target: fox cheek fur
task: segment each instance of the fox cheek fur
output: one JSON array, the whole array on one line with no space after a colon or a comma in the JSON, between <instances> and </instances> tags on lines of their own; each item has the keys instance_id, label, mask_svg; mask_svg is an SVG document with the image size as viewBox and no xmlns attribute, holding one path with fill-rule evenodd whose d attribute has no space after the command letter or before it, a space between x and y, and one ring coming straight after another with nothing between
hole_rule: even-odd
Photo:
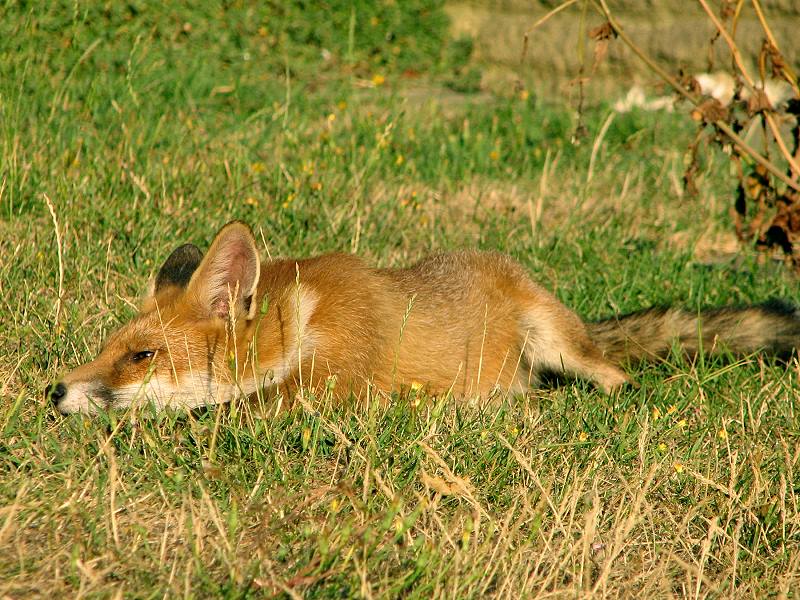
<instances>
[{"instance_id":1,"label":"fox cheek fur","mask_svg":"<svg viewBox=\"0 0 800 600\"><path fill-rule=\"evenodd\" d=\"M324 386L335 376L334 396L343 397L420 385L433 394L451 393L455 396L488 396L498 389L524 393L546 371L587 379L607 393L631 381L619 365L668 355L676 343L687 353L730 351L745 355L762 349L777 355L792 354L800 341L800 315L791 307L778 301L753 307L713 309L699 313L670 308L649 309L588 324L530 278L521 266L506 255L468 251L434 255L407 269L373 269L352 255L334 254L305 259L274 259L262 266L251 229L241 222L231 222L219 231L205 255L191 243L177 248L162 266L136 317L112 335L98 357L48 388L47 395L61 413L96 411L151 402L158 408L172 406L187 408L230 401L236 397L278 387L290 395L296 388Z\"/></svg>"}]
</instances>

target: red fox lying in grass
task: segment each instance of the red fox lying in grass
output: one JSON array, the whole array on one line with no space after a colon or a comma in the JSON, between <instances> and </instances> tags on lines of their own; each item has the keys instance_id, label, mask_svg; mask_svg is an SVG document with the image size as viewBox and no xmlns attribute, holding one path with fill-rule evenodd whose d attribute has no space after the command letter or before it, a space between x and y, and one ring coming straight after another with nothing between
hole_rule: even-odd
<instances>
[{"instance_id":1,"label":"red fox lying in grass","mask_svg":"<svg viewBox=\"0 0 800 600\"><path fill-rule=\"evenodd\" d=\"M249 226L233 221L220 230L205 256L191 243L178 248L165 260L137 316L110 336L96 359L74 370L45 392L61 413L92 413L146 403L187 408L223 403L264 390L292 394L299 388L332 387L336 397L364 394L369 389L387 392L420 385L430 393L485 397L498 389L522 393L548 371L589 379L607 393L630 381L619 365L627 361L664 356L676 342L688 353L723 347L740 354L761 350L788 354L800 343L800 317L793 309L778 303L740 309L724 308L696 314L674 309L654 309L588 324L530 279L520 265L502 254L463 251L432 256L407 269L373 269L355 256L335 254L306 259L279 259L262 262Z\"/></svg>"}]
</instances>

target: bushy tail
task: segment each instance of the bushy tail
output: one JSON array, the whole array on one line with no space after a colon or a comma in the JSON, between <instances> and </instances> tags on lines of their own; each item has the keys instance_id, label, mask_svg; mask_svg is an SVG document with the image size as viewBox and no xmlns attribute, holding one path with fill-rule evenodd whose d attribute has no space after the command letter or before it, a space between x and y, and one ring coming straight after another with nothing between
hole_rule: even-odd
<instances>
[{"instance_id":1,"label":"bushy tail","mask_svg":"<svg viewBox=\"0 0 800 600\"><path fill-rule=\"evenodd\" d=\"M590 336L610 361L617 363L629 362L666 356L675 344L690 355L695 355L699 352L714 353L727 351L737 354L746 354L762 350L778 356L789 356L794 349L800 347L800 311L781 301L772 301L752 307L711 309L699 313L673 308L653 308L618 317L587 324Z\"/></svg>"}]
</instances>

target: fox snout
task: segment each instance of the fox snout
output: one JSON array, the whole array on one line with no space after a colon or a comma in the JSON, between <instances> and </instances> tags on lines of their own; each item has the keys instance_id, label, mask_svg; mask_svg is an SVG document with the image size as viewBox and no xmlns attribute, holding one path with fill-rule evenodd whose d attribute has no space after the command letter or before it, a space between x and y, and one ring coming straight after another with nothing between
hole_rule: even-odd
<instances>
[{"instance_id":1,"label":"fox snout","mask_svg":"<svg viewBox=\"0 0 800 600\"><path fill-rule=\"evenodd\" d=\"M110 408L113 404L113 396L108 388L102 384L77 381L71 381L68 377L46 386L44 393L46 401L50 403L60 413L64 415L81 412L81 413L92 414L101 408Z\"/></svg>"},{"instance_id":2,"label":"fox snout","mask_svg":"<svg viewBox=\"0 0 800 600\"><path fill-rule=\"evenodd\" d=\"M65 415L80 412L90 414L95 412L100 407L106 407L110 406L108 390L100 385L87 385L81 382L70 382L65 379L46 386L45 391L45 400L50 403L60 414Z\"/></svg>"}]
</instances>

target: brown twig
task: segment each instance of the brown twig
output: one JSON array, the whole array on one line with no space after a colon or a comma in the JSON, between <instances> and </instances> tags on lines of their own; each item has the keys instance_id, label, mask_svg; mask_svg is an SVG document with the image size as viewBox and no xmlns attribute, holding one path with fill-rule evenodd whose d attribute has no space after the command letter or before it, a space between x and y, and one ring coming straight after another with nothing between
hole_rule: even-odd
<instances>
[{"instance_id":1,"label":"brown twig","mask_svg":"<svg viewBox=\"0 0 800 600\"><path fill-rule=\"evenodd\" d=\"M759 21L770 45L780 53L777 42L767 22L759 0L751 0ZM800 88L797 81L797 76L788 64L783 64L781 70L787 81L791 85L794 90L796 95L800 96Z\"/></svg>"},{"instance_id":2,"label":"brown twig","mask_svg":"<svg viewBox=\"0 0 800 600\"><path fill-rule=\"evenodd\" d=\"M529 35L535 30L556 14L567 8L579 0L567 0L556 7L535 22L533 26L523 34L523 46L520 63L523 63L527 54L527 50L529 41Z\"/></svg>"},{"instance_id":3,"label":"brown twig","mask_svg":"<svg viewBox=\"0 0 800 600\"><path fill-rule=\"evenodd\" d=\"M731 34L735 37L736 32L739 21L744 3L744 0L738 0L731 22Z\"/></svg>"},{"instance_id":4,"label":"brown twig","mask_svg":"<svg viewBox=\"0 0 800 600\"><path fill-rule=\"evenodd\" d=\"M800 176L800 165L792 155L785 143L781 135L773 116L769 114L765 113L766 119L775 140L784 157L789 164L796 180Z\"/></svg>"},{"instance_id":5,"label":"brown twig","mask_svg":"<svg viewBox=\"0 0 800 600\"><path fill-rule=\"evenodd\" d=\"M727 44L738 69L744 78L744 82L751 93L755 92L754 80L750 76L744 64L737 46L724 26L710 8L705 0L697 0L701 5L717 29L720 34Z\"/></svg>"}]
</instances>

